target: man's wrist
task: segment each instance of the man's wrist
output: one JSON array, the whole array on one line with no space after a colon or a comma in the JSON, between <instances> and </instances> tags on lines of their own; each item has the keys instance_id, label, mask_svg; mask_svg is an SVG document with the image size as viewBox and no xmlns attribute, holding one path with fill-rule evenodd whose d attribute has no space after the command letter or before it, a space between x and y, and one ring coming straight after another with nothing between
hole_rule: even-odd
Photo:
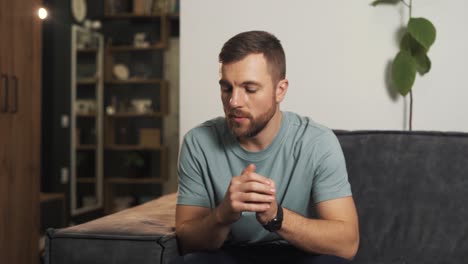
<instances>
[{"instance_id":1,"label":"man's wrist","mask_svg":"<svg viewBox=\"0 0 468 264\"><path fill-rule=\"evenodd\" d=\"M280 230L282 226L283 218L283 208L278 203L276 216L265 224L263 226L267 231L274 232Z\"/></svg>"},{"instance_id":2,"label":"man's wrist","mask_svg":"<svg viewBox=\"0 0 468 264\"><path fill-rule=\"evenodd\" d=\"M240 212L237 217L236 219L233 215L232 219L234 220L229 219L225 219L223 216L223 214L221 206L219 206L214 209L214 216L216 224L222 226L227 226L233 223L238 220L241 217Z\"/></svg>"}]
</instances>

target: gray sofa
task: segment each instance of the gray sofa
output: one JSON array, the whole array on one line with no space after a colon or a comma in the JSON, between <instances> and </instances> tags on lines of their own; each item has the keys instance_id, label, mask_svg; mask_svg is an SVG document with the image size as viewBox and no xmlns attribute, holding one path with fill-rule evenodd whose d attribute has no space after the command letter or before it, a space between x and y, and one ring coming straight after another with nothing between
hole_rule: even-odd
<instances>
[{"instance_id":1,"label":"gray sofa","mask_svg":"<svg viewBox=\"0 0 468 264\"><path fill-rule=\"evenodd\" d=\"M377 131L335 131L341 143L345 156L349 175L360 220L360 229L361 241L358 253L352 263L380 264L407 263L466 263L468 258L468 133ZM174 230L175 193L139 206L77 226L57 230L48 229L45 264L67 263L72 264L87 263L168 263L178 253Z\"/></svg>"}]
</instances>

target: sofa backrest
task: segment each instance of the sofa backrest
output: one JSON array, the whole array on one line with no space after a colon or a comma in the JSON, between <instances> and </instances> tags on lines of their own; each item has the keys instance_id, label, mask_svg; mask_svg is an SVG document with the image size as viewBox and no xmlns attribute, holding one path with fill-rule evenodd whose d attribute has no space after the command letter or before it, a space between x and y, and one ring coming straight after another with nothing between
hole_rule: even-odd
<instances>
[{"instance_id":1,"label":"sofa backrest","mask_svg":"<svg viewBox=\"0 0 468 264\"><path fill-rule=\"evenodd\" d=\"M354 263L466 263L468 256L468 133L413 132L381 131L334 131L342 146L346 161L350 181L359 216L361 241L359 250Z\"/></svg>"}]
</instances>

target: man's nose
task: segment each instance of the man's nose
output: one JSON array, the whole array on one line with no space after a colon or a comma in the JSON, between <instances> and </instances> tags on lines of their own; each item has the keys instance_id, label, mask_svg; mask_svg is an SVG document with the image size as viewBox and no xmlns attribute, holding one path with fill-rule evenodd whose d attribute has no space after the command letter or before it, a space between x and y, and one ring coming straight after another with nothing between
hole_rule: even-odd
<instances>
[{"instance_id":1,"label":"man's nose","mask_svg":"<svg viewBox=\"0 0 468 264\"><path fill-rule=\"evenodd\" d=\"M242 91L242 89L234 88L232 90L231 97L229 101L231 107L239 107L243 106L246 100L245 96L245 92Z\"/></svg>"}]
</instances>

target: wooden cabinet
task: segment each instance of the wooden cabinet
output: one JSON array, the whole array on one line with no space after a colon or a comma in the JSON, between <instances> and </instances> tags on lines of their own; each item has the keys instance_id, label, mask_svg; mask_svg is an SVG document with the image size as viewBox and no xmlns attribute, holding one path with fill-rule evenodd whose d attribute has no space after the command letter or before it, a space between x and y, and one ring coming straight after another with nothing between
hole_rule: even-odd
<instances>
[{"instance_id":1,"label":"wooden cabinet","mask_svg":"<svg viewBox=\"0 0 468 264\"><path fill-rule=\"evenodd\" d=\"M5 263L33 263L38 262L39 218L40 128L41 42L41 23L36 14L40 4L38 0L0 0L0 34L1 38L0 47L0 129L0 259Z\"/></svg>"}]
</instances>

